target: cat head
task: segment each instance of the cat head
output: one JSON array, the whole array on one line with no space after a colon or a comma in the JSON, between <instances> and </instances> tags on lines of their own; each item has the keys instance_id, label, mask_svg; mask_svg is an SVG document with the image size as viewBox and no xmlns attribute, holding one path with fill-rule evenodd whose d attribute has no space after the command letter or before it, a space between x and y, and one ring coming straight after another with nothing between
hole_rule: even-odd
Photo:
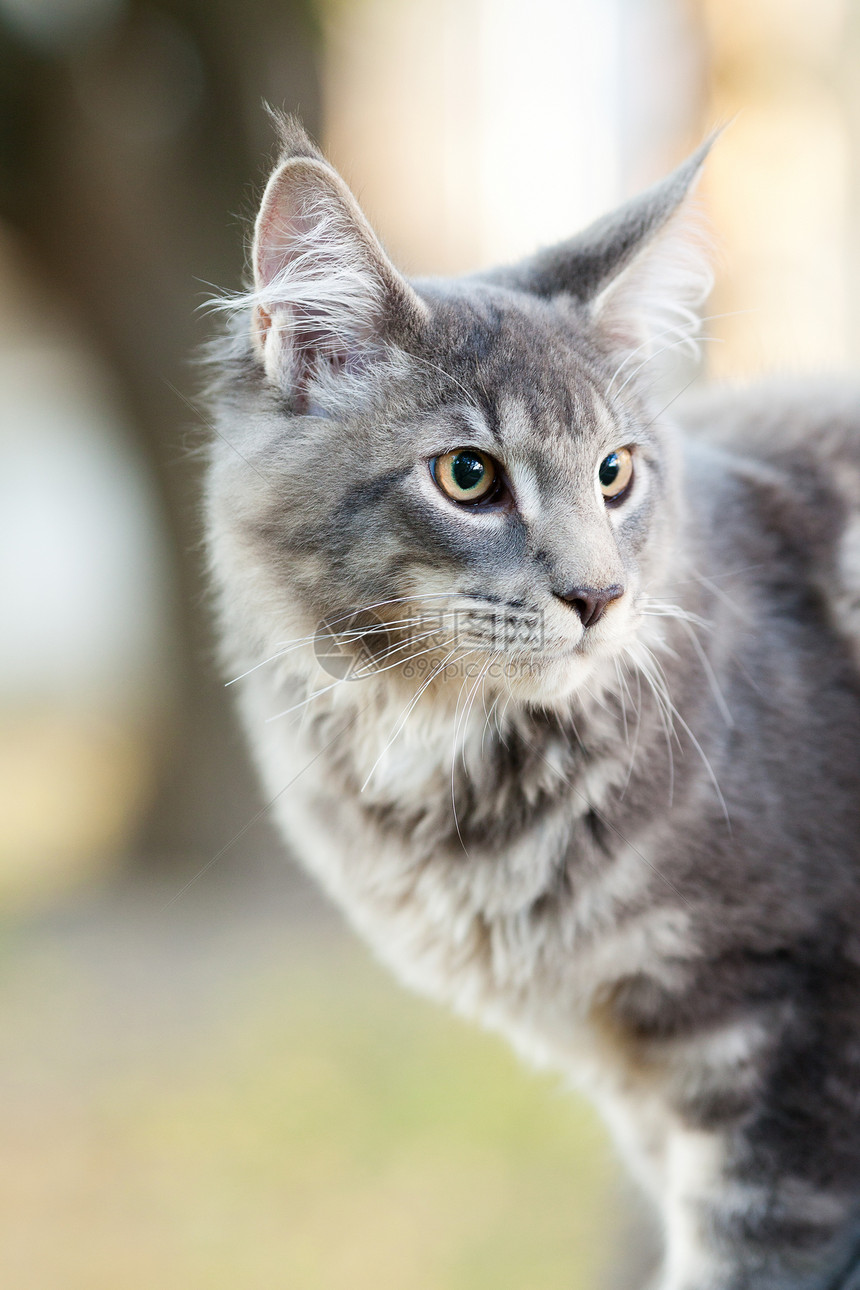
<instances>
[{"instance_id":1,"label":"cat head","mask_svg":"<svg viewBox=\"0 0 860 1290\"><path fill-rule=\"evenodd\" d=\"M346 185L295 123L283 121L281 157L265 189L253 237L251 291L228 302L230 341L220 349L209 501L211 548L235 655L245 666L277 653L291 670L320 676L318 626L325 623L359 676L415 693L417 676L435 693L458 694L465 671L533 703L551 705L575 693L630 644L640 627L642 598L656 587L669 557L677 507L675 451L653 388L662 355L690 341L709 280L698 241L684 219L688 200L710 144L706 144L667 178L571 240L517 265L458 279L407 281L393 266Z\"/></svg>"}]
</instances>

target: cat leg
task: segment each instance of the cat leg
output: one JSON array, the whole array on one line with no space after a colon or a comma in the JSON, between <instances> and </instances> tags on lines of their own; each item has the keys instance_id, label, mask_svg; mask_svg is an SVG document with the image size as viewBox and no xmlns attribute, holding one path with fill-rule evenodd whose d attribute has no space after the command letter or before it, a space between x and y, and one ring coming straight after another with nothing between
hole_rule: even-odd
<instances>
[{"instance_id":1,"label":"cat leg","mask_svg":"<svg viewBox=\"0 0 860 1290\"><path fill-rule=\"evenodd\" d=\"M665 1199L666 1257L656 1290L860 1290L860 1269L857 1265L860 1230L857 1195L782 1172L778 1155L770 1161L772 1180L762 1179L762 1164L750 1142L738 1141L737 1135L679 1129L672 1134L667 1145L667 1193Z\"/></svg>"}]
</instances>

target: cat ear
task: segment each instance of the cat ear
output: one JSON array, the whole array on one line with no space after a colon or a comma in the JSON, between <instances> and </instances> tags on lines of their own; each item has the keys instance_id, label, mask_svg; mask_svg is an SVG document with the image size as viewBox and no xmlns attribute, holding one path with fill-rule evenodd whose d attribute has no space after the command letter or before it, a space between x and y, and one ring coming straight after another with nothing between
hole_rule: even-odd
<instances>
[{"instance_id":1,"label":"cat ear","mask_svg":"<svg viewBox=\"0 0 860 1290\"><path fill-rule=\"evenodd\" d=\"M689 200L716 134L663 180L565 243L538 253L523 264L494 275L494 281L547 298L567 294L582 304L611 349L656 348L693 336L698 326L696 310L709 293L712 282L704 238L691 217Z\"/></svg>"},{"instance_id":2,"label":"cat ear","mask_svg":"<svg viewBox=\"0 0 860 1290\"><path fill-rule=\"evenodd\" d=\"M395 343L420 322L424 307L413 290L395 270L346 185L294 122L281 123L281 136L286 152L267 184L256 223L253 250L254 289L252 294L254 343L268 376L292 396L298 409L305 407L309 381L335 373L361 371L384 355L386 343Z\"/></svg>"},{"instance_id":3,"label":"cat ear","mask_svg":"<svg viewBox=\"0 0 860 1290\"><path fill-rule=\"evenodd\" d=\"M600 335L614 352L642 351L642 362L654 355L690 345L694 351L701 307L712 289L713 281L706 238L689 200L710 146L710 142L659 185L648 191L628 212L616 243L624 247L636 224L638 207L639 234L630 253L622 250L617 268L597 286L588 300L590 315Z\"/></svg>"}]
</instances>

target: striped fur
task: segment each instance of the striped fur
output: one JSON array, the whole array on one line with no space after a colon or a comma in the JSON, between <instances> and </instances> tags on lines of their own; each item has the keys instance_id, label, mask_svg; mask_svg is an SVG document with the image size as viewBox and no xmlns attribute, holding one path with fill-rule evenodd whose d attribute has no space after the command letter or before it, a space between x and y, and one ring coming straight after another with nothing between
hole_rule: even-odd
<instances>
[{"instance_id":1,"label":"striped fur","mask_svg":"<svg viewBox=\"0 0 860 1290\"><path fill-rule=\"evenodd\" d=\"M528 1060L557 1068L589 1090L663 1219L667 1252L659 1290L846 1290L860 1249L860 578L860 393L855 388L704 393L670 420L652 390L662 344L654 297L687 300L696 275L665 270L678 256L678 228L702 155L582 236L516 267L457 281L406 283L394 270L339 178L291 125L256 231L254 288L231 308L214 369L212 408L219 434L212 446L207 498L209 546L224 652L266 792L289 844L401 979L504 1034ZM479 448L503 463L514 501L468 514L439 493L427 462L462 445ZM604 507L595 474L606 453L632 444L636 471L630 496L616 508ZM348 679L326 672L312 644L318 622L358 622L342 638L355 667ZM623 587L597 626L585 628L561 594L566 587Z\"/></svg>"}]
</instances>

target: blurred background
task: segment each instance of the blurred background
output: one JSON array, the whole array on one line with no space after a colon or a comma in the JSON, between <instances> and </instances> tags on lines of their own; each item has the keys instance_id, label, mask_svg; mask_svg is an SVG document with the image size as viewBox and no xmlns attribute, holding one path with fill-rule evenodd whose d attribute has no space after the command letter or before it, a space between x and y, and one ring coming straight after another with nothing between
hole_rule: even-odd
<instances>
[{"instance_id":1,"label":"blurred background","mask_svg":"<svg viewBox=\"0 0 860 1290\"><path fill-rule=\"evenodd\" d=\"M354 187L394 257L408 272L453 272L520 255L571 232L677 162L715 124L733 120L709 162L701 197L716 238L718 281L706 323L705 368L711 376L744 381L762 372L857 368L860 346L860 4L849 0L237 0L0 0L0 1199L0 1285L31 1290L236 1289L556 1290L633 1282L650 1254L602 1132L589 1111L551 1080L521 1070L501 1045L400 994L282 854L264 816L213 660L199 545L200 448L208 432L195 408L195 351L208 332L200 306L212 289L240 286L247 230L273 151L263 100L298 112Z\"/></svg>"}]
</instances>

